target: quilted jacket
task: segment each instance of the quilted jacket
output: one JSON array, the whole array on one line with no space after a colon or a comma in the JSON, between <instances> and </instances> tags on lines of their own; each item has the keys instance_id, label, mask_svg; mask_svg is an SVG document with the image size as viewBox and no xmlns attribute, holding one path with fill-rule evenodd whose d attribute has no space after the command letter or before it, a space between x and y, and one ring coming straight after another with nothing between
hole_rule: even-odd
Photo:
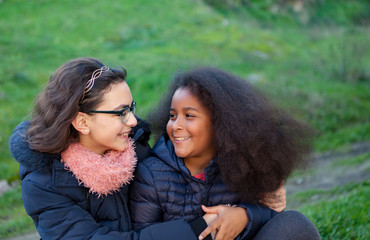
<instances>
[{"instance_id":1,"label":"quilted jacket","mask_svg":"<svg viewBox=\"0 0 370 240\"><path fill-rule=\"evenodd\" d=\"M139 232L131 231L131 223L128 208L128 186L124 186L117 192L99 198L78 182L71 172L66 170L59 154L49 154L31 150L25 139L25 132L29 126L29 122L23 122L15 129L9 143L12 155L20 163L20 175L22 183L22 195L24 206L28 215L32 218L42 239L110 239L131 240L188 239L197 239L192 229L188 223L182 220L151 226ZM139 158L147 156L147 139L143 129L135 136L136 142L136 150L141 152L137 154ZM142 143L141 138L146 138Z\"/></svg>"},{"instance_id":2,"label":"quilted jacket","mask_svg":"<svg viewBox=\"0 0 370 240\"><path fill-rule=\"evenodd\" d=\"M205 170L206 182L193 177L188 169L185 165L183 159L176 156L173 146L167 135L163 135L159 140L152 150L152 155L148 158L138 164L135 174L135 180L131 186L130 191L130 207L132 223L134 229L141 229L151 224L178 219L183 219L187 221L191 221L204 214L201 208L202 204L206 206L213 206L221 204L236 204L246 208L250 221L245 230L239 237L239 239L252 239L253 237L264 224L278 213L266 207L252 204L240 203L237 195L231 191L229 187L222 182L220 171L213 159Z\"/></svg>"}]
</instances>

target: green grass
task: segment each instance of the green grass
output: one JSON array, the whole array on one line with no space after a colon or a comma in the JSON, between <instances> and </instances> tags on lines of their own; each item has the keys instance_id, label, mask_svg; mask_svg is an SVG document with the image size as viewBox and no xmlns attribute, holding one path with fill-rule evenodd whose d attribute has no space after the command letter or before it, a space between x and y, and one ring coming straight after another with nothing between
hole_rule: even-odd
<instances>
[{"instance_id":1,"label":"green grass","mask_svg":"<svg viewBox=\"0 0 370 240\"><path fill-rule=\"evenodd\" d=\"M304 201L308 201L308 202L314 198L317 199L317 195L319 195L320 201L315 201L312 203L306 203L305 205L298 209L300 211L313 221L313 222L318 229L323 240L326 239L369 239L370 237L369 229L370 225L369 221L370 217L370 205L369 201L370 195L370 182L364 182L359 184L351 184L328 191L317 191L313 190L298 194L297 197Z\"/></svg>"},{"instance_id":2,"label":"green grass","mask_svg":"<svg viewBox=\"0 0 370 240\"><path fill-rule=\"evenodd\" d=\"M316 128L318 133L315 145L316 152L346 148L353 143L370 140L370 72L370 59L368 43L370 39L367 10L370 4L364 0L337 3L333 0L315 1L307 8L308 20L303 21L302 14L291 11L291 6L287 6L277 13L272 12L272 1L250 1L252 5L237 12L234 8L213 7L200 0L112 1L67 0L63 1L35 0L0 1L0 132L0 179L18 180L18 166L9 153L8 141L14 127L22 121L29 118L35 97L46 83L51 73L60 65L69 59L84 56L97 57L109 66L122 65L128 69L128 81L138 106L138 114L143 116L153 107L167 86L168 81L178 69L185 70L193 66L208 65L223 68L251 81L269 94L273 100ZM2 222L0 232L19 232L24 213L14 211L14 215L6 217L0 214ZM21 206L20 195L14 195L19 201L14 205Z\"/></svg>"},{"instance_id":3,"label":"green grass","mask_svg":"<svg viewBox=\"0 0 370 240\"><path fill-rule=\"evenodd\" d=\"M0 238L9 237L13 236L21 232L25 232L34 231L35 229L32 219L27 215L24 209L21 196L20 185L19 186L5 193L0 199Z\"/></svg>"},{"instance_id":4,"label":"green grass","mask_svg":"<svg viewBox=\"0 0 370 240\"><path fill-rule=\"evenodd\" d=\"M336 200L340 197L358 192L358 189L362 189L364 188L368 189L370 186L370 182L366 181L361 183L350 183L346 185L332 188L333 189L327 190L311 189L296 193L296 194L289 196L289 201L295 202L295 208L302 208L317 204L324 201L332 200Z\"/></svg>"}]
</instances>

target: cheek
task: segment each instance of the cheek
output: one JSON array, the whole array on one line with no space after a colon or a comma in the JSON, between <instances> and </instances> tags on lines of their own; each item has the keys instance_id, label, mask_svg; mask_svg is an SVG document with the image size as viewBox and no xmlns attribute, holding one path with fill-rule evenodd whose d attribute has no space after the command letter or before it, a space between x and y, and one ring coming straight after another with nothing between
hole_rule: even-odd
<instances>
[{"instance_id":1,"label":"cheek","mask_svg":"<svg viewBox=\"0 0 370 240\"><path fill-rule=\"evenodd\" d=\"M106 132L106 134L110 134L114 133L118 131L120 131L121 127L120 125L115 122L117 121L107 121L103 123L102 123L100 128L101 130L105 129L106 130L101 132Z\"/></svg>"},{"instance_id":2,"label":"cheek","mask_svg":"<svg viewBox=\"0 0 370 240\"><path fill-rule=\"evenodd\" d=\"M207 144L212 144L213 140L213 131L211 127L208 126L210 125L206 125L202 128L203 132L203 135L202 133L203 138L202 138L206 145Z\"/></svg>"},{"instance_id":3,"label":"cheek","mask_svg":"<svg viewBox=\"0 0 370 240\"><path fill-rule=\"evenodd\" d=\"M112 139L114 139L118 133L119 134L122 130L122 126L123 126L120 121L115 121L117 120L111 121L106 120L106 121L101 123L98 127L99 130L101 134L107 138Z\"/></svg>"},{"instance_id":4,"label":"cheek","mask_svg":"<svg viewBox=\"0 0 370 240\"><path fill-rule=\"evenodd\" d=\"M171 136L172 130L172 125L169 121L166 126L166 130L168 135Z\"/></svg>"}]
</instances>

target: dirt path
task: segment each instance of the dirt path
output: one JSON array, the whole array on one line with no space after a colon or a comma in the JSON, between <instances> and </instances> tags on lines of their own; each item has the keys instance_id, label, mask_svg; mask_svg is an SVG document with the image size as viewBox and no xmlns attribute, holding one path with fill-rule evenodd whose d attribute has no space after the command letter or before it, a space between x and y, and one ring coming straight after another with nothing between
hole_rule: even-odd
<instances>
[{"instance_id":1,"label":"dirt path","mask_svg":"<svg viewBox=\"0 0 370 240\"><path fill-rule=\"evenodd\" d=\"M370 142L364 142L366 143L355 144L351 146L351 148L345 151L335 152L329 152L313 157L313 165L303 174L289 179L286 184L288 203L288 208L290 207L294 208L297 206L293 203L289 204L289 195L295 194L295 193L309 189L317 189L326 190L331 189L334 187L344 185L350 183L362 182L366 180L370 180L370 157L358 164L343 164L346 160L352 158L365 154L370 153ZM338 164L338 162L342 162L342 164Z\"/></svg>"},{"instance_id":2,"label":"dirt path","mask_svg":"<svg viewBox=\"0 0 370 240\"><path fill-rule=\"evenodd\" d=\"M366 180L370 180L370 158L360 164L352 165L343 165L333 164L336 162L365 154L370 152L370 142L364 142L366 143L354 144L347 151L333 152L329 152L317 155L313 157L313 164L305 173L305 174L294 177L288 180L286 184L288 204L287 208L295 208L294 203L289 203L289 195L295 194L295 193L309 189L330 189L336 186L344 185L351 182L361 182ZM28 234L23 235L7 240L36 240L40 238L36 231Z\"/></svg>"}]
</instances>

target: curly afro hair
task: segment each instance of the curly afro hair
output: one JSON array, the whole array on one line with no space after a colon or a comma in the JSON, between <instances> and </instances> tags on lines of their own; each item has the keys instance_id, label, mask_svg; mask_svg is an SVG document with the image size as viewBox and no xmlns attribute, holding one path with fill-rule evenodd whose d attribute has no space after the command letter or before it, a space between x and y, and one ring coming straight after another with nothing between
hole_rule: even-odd
<instances>
[{"instance_id":1,"label":"curly afro hair","mask_svg":"<svg viewBox=\"0 0 370 240\"><path fill-rule=\"evenodd\" d=\"M167 93L162 99L155 111L149 113L148 118L152 124L153 132L157 138L166 131L166 125L168 121L172 97L177 89L185 88L190 90L208 110L211 114L212 127L214 131L215 161L219 168L224 182L229 185L234 192L238 193L241 201L256 202L258 194L275 191L296 168L304 166L308 159L305 155L310 152L314 133L310 127L294 118L282 109L275 106L258 90L250 84L239 77L218 69L207 67L193 69L184 73L177 74L171 83Z\"/></svg>"}]
</instances>

